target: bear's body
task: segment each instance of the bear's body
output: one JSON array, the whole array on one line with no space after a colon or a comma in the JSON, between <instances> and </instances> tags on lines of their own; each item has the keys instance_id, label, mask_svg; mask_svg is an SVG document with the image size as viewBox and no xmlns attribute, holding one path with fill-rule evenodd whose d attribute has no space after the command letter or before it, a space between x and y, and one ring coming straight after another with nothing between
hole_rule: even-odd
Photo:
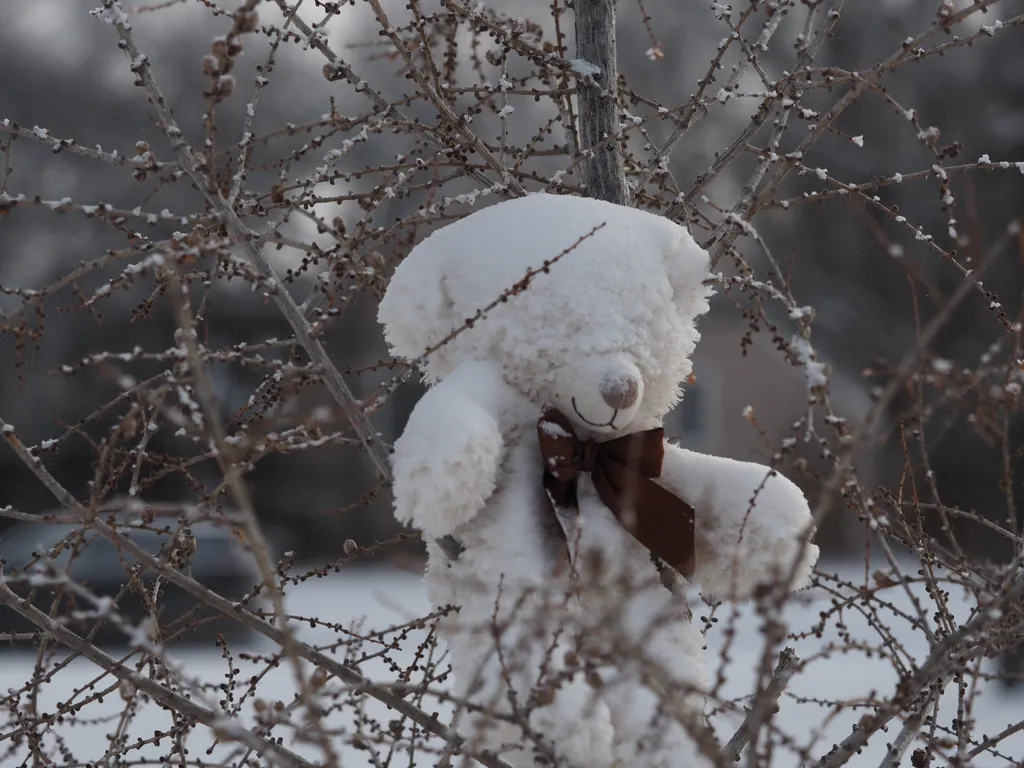
<instances>
[{"instance_id":1,"label":"bear's body","mask_svg":"<svg viewBox=\"0 0 1024 768\"><path fill-rule=\"evenodd\" d=\"M534 766L535 747L576 768L621 765L656 768L688 768L707 764L688 728L698 727L707 680L701 632L692 623L686 601L665 589L648 552L603 504L586 474L579 479L575 574L566 565L566 538L558 527L545 491L537 424L545 405L566 414L581 438L601 441L660 426L691 370L690 357L699 338L693 320L707 310L708 258L684 229L652 214L583 198L535 195L486 208L431 235L397 269L379 312L395 354L413 360L429 350L424 371L432 387L416 406L394 450L395 516L421 530L428 541L427 588L434 606L459 606L439 627L450 647L456 697L505 716L492 721L474 710L463 713L457 726L480 748L492 749L513 765ZM812 523L804 496L793 484L760 465L701 455L668 444L659 482L696 509L697 580L706 592L733 599L749 596L758 585L785 579L795 589L806 583L818 549L805 541ZM453 535L464 550L452 561L435 539ZM530 285L509 292L530 273ZM581 638L586 671L576 655ZM523 724L539 738L524 739Z\"/></svg>"}]
</instances>

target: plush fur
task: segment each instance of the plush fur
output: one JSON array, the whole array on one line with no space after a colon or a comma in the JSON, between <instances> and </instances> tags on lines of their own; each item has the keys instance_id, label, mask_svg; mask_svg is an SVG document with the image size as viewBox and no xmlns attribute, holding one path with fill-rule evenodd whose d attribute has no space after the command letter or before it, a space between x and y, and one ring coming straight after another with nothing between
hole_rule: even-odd
<instances>
[{"instance_id":1,"label":"plush fur","mask_svg":"<svg viewBox=\"0 0 1024 768\"><path fill-rule=\"evenodd\" d=\"M528 722L488 722L479 713L463 713L457 725L477 746L495 750L514 765L534 766L534 745L522 733L525 724L556 759L578 768L623 765L658 768L707 765L685 724L699 722L707 680L702 638L685 603L664 588L646 550L627 534L584 477L579 487L578 579L561 566L566 548L544 494L536 424L544 404L554 405L572 419L581 437L611 438L659 425L678 400L699 335L694 320L708 310L708 257L683 228L652 214L583 198L538 194L488 207L432 234L400 264L378 311L394 354L413 361L431 349L423 368L431 388L416 406L394 452L395 517L423 532L428 541L427 589L434 605L460 607L440 628L450 647L457 696ZM669 445L660 482L691 504L697 511L698 562L694 579L704 591L729 600L746 598L759 586L790 578L792 588L803 587L817 558L806 499L795 485L767 467L705 455ZM433 539L451 534L466 548L453 563ZM609 406L606 392L632 389L636 401ZM574 637L582 637L589 670L582 670ZM529 285L511 290L529 274Z\"/></svg>"}]
</instances>

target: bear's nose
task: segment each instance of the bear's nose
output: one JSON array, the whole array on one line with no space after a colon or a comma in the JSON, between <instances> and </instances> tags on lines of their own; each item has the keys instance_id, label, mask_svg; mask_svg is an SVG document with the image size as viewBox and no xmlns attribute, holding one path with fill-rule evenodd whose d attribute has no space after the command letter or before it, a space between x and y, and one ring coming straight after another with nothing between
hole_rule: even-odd
<instances>
[{"instance_id":1,"label":"bear's nose","mask_svg":"<svg viewBox=\"0 0 1024 768\"><path fill-rule=\"evenodd\" d=\"M613 409L620 410L631 408L637 401L639 393L639 383L635 377L627 374L612 374L605 377L602 381L599 388L600 394L605 403Z\"/></svg>"}]
</instances>

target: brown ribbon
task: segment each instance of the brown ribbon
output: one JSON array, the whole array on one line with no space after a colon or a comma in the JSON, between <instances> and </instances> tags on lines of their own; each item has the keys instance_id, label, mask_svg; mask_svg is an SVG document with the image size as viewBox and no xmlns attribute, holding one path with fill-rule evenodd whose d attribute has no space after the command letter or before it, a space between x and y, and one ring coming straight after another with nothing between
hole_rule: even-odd
<instances>
[{"instance_id":1,"label":"brown ribbon","mask_svg":"<svg viewBox=\"0 0 1024 768\"><path fill-rule=\"evenodd\" d=\"M629 533L652 553L687 577L692 575L695 565L695 513L692 506L652 480L661 475L664 453L664 429L658 428L631 434L605 442L579 439L570 420L558 410L547 407L537 426L544 466L543 484L557 515L559 510L578 509L577 484L580 473L589 473L599 497Z\"/></svg>"}]
</instances>

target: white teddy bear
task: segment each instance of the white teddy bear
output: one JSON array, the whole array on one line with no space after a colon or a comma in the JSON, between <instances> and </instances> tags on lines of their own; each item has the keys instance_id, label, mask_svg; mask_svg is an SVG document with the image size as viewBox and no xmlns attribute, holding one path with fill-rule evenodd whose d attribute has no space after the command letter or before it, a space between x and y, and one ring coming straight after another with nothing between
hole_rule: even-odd
<instances>
[{"instance_id":1,"label":"white teddy bear","mask_svg":"<svg viewBox=\"0 0 1024 768\"><path fill-rule=\"evenodd\" d=\"M684 228L653 214L585 198L537 194L492 205L431 234L399 265L378 311L394 355L421 363L430 389L416 406L393 450L395 517L423 532L428 547L427 588L433 605L458 607L439 627L450 648L456 698L464 704L457 725L474 747L490 749L515 766L534 766L537 753L576 768L604 768L614 765L667 768L710 765L697 741L707 680L701 631L692 624L686 600L662 586L648 537L641 543L632 509L616 512L604 501L592 461L580 465L565 509L551 493L556 461L542 458L542 438L579 439L578 457L618 438L656 431L681 396L680 385L691 373L690 357L699 338L694 319L708 310L709 258ZM656 484L691 507L693 528L665 529L659 544L672 551L694 550L689 562L673 563L705 592L726 599L744 599L762 585L805 586L818 555L807 502L797 486L765 466L704 455L667 443Z\"/></svg>"}]
</instances>

